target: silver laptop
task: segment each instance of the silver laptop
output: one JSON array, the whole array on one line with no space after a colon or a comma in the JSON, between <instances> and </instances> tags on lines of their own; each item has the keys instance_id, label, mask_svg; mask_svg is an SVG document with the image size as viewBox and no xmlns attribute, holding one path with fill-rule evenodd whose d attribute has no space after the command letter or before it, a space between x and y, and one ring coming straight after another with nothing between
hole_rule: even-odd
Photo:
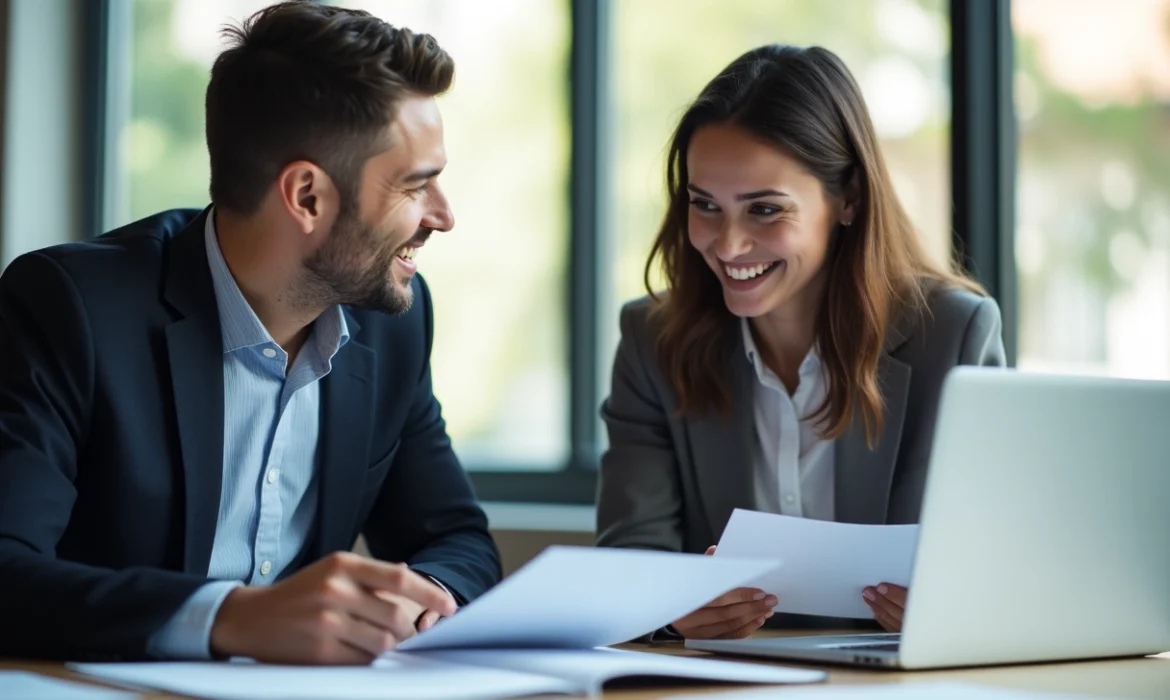
<instances>
[{"instance_id":1,"label":"silver laptop","mask_svg":"<svg viewBox=\"0 0 1170 700\"><path fill-rule=\"evenodd\" d=\"M920 529L902 633L735 640L687 640L687 648L733 654L913 669L1145 655L1170 650L1170 382L1046 375L964 367L951 371L944 385L920 521Z\"/></svg>"}]
</instances>

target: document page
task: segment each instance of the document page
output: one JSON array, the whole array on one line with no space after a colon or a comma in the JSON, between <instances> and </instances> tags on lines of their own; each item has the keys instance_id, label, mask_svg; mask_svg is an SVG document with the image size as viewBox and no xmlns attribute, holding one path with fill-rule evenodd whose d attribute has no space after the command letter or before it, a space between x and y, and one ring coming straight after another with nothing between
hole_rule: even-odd
<instances>
[{"instance_id":1,"label":"document page","mask_svg":"<svg viewBox=\"0 0 1170 700\"><path fill-rule=\"evenodd\" d=\"M216 700L408 700L448 700L455 697L470 700L486 700L536 694L574 693L574 686L570 681L500 669L454 666L436 660L391 653L367 667L318 667L266 665L247 661L219 662L103 663L69 665L72 670L109 683Z\"/></svg>"},{"instance_id":2,"label":"document page","mask_svg":"<svg viewBox=\"0 0 1170 700\"><path fill-rule=\"evenodd\" d=\"M447 648L590 648L626 642L658 629L728 591L761 577L782 565L778 557L721 559L701 555L605 548L555 546L549 548L491 590L457 612L399 646L401 651Z\"/></svg>"},{"instance_id":3,"label":"document page","mask_svg":"<svg viewBox=\"0 0 1170 700\"><path fill-rule=\"evenodd\" d=\"M821 682L827 677L823 671L788 668L782 666L735 662L712 659L600 648L583 650L529 650L519 649L497 650L445 650L417 653L434 659L461 664L514 670L540 674L571 680L578 693L597 693L606 682L623 678L650 677L740 683L779 684L797 684Z\"/></svg>"},{"instance_id":4,"label":"document page","mask_svg":"<svg viewBox=\"0 0 1170 700\"><path fill-rule=\"evenodd\" d=\"M778 596L777 612L851 618L874 618L873 614L862 598L862 588L884 582L908 586L918 531L918 525L863 525L831 522L737 509L733 514L718 544L714 559L730 561L743 558L752 560L769 559L784 564L747 584Z\"/></svg>"}]
</instances>

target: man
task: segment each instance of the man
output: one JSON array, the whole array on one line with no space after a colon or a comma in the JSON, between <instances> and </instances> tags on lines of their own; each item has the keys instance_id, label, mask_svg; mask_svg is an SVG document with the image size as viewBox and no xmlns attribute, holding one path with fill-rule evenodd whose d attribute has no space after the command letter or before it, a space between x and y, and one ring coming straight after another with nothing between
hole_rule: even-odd
<instances>
[{"instance_id":1,"label":"man","mask_svg":"<svg viewBox=\"0 0 1170 700\"><path fill-rule=\"evenodd\" d=\"M441 120L434 98L450 86L454 63L431 37L391 27L366 13L293 1L265 9L228 34L232 44L214 64L205 102L213 205L204 211L166 211L89 242L54 247L20 257L0 276L0 656L108 659L246 657L284 663L364 663L485 591L500 579L498 553L449 441L432 388L429 363L433 326L429 292L416 273L415 255L434 231L450 231L454 218L436 178L445 165ZM360 531L378 561L348 554Z\"/></svg>"}]
</instances>

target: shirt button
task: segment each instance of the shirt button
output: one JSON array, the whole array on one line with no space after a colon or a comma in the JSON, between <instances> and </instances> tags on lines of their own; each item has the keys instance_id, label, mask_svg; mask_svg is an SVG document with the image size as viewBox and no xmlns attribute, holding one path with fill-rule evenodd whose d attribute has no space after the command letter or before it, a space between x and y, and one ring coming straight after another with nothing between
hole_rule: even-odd
<instances>
[{"instance_id":1,"label":"shirt button","mask_svg":"<svg viewBox=\"0 0 1170 700\"><path fill-rule=\"evenodd\" d=\"M266 576L270 573L271 569L271 561L264 561L261 565L259 570L262 576Z\"/></svg>"},{"instance_id":2,"label":"shirt button","mask_svg":"<svg viewBox=\"0 0 1170 700\"><path fill-rule=\"evenodd\" d=\"M263 353L267 358L275 358L277 353L275 349L268 347L270 348L264 348Z\"/></svg>"},{"instance_id":3,"label":"shirt button","mask_svg":"<svg viewBox=\"0 0 1170 700\"><path fill-rule=\"evenodd\" d=\"M785 496L785 502L788 504L793 504L795 501L795 497L794 495L790 493Z\"/></svg>"},{"instance_id":4,"label":"shirt button","mask_svg":"<svg viewBox=\"0 0 1170 700\"><path fill-rule=\"evenodd\" d=\"M271 469L267 474L267 480L268 484L275 484L278 478L279 469Z\"/></svg>"}]
</instances>

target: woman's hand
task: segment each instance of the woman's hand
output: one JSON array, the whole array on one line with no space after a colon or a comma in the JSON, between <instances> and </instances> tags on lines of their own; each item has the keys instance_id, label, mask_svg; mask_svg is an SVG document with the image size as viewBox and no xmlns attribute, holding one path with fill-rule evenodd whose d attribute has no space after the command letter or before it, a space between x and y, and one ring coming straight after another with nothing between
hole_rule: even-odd
<instances>
[{"instance_id":1,"label":"woman's hand","mask_svg":"<svg viewBox=\"0 0 1170 700\"><path fill-rule=\"evenodd\" d=\"M737 588L710 602L705 606L675 621L671 626L684 637L698 639L725 638L746 638L756 631L773 613L772 608L779 602L776 597L754 588ZM706 555L712 555L717 547L713 546L707 549Z\"/></svg>"},{"instance_id":2,"label":"woman's hand","mask_svg":"<svg viewBox=\"0 0 1170 700\"><path fill-rule=\"evenodd\" d=\"M863 600L874 611L876 619L887 632L901 632L908 591L905 587L887 583L882 583L875 587L868 587L863 590Z\"/></svg>"}]
</instances>

